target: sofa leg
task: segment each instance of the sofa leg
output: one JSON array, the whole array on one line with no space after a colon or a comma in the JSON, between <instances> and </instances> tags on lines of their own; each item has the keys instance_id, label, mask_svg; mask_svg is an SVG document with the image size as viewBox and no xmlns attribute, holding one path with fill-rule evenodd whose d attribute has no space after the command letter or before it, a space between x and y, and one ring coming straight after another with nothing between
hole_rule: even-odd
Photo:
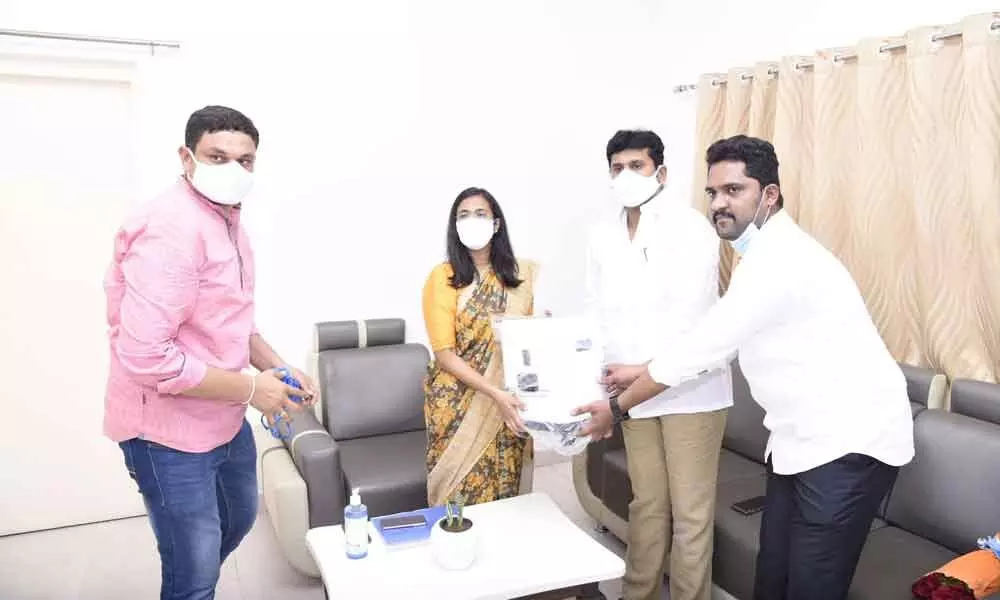
<instances>
[{"instance_id":1,"label":"sofa leg","mask_svg":"<svg viewBox=\"0 0 1000 600\"><path fill-rule=\"evenodd\" d=\"M597 523L594 528L596 532L601 534L604 535L608 534L609 531L607 527L600 523Z\"/></svg>"},{"instance_id":2,"label":"sofa leg","mask_svg":"<svg viewBox=\"0 0 1000 600\"><path fill-rule=\"evenodd\" d=\"M606 596L601 592L597 583L585 585L580 591L580 593L577 597L577 600L607 600Z\"/></svg>"}]
</instances>

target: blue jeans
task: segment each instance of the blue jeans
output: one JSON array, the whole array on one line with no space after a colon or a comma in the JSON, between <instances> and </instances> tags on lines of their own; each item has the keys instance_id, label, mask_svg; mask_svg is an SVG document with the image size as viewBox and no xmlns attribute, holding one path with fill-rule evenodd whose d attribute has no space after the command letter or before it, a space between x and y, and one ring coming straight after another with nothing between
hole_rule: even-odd
<instances>
[{"instance_id":1,"label":"blue jeans","mask_svg":"<svg viewBox=\"0 0 1000 600\"><path fill-rule=\"evenodd\" d=\"M248 533L255 521L258 504L255 442L249 425L245 420L237 435L228 443L205 453L187 453L136 438L121 443L127 469L142 494L156 539L161 560L161 600L213 600L222 563Z\"/></svg>"}]
</instances>

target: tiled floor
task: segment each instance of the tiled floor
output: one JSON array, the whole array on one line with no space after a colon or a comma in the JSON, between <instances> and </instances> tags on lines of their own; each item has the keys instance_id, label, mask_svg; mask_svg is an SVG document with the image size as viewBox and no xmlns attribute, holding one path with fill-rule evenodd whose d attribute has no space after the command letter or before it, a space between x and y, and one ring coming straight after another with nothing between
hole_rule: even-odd
<instances>
[{"instance_id":1,"label":"tiled floor","mask_svg":"<svg viewBox=\"0 0 1000 600\"><path fill-rule=\"evenodd\" d=\"M0 538L0 600L83 600L154 599L158 597L159 567L153 536L145 517L51 531ZM224 566L217 592L218 600L323 600L324 596L320 581L298 574L283 559L266 515L262 513L254 530ZM616 553L623 554L624 546L611 536L597 533L575 497L569 462L556 462L536 467L534 489L549 494L570 518ZM612 600L620 597L620 582L602 583L602 590Z\"/></svg>"}]
</instances>

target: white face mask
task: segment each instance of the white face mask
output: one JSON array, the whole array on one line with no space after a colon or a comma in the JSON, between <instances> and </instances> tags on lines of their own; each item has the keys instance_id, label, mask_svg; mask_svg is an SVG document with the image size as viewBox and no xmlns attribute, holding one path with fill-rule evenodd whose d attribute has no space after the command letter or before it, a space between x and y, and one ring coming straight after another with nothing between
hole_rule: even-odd
<instances>
[{"instance_id":1,"label":"white face mask","mask_svg":"<svg viewBox=\"0 0 1000 600\"><path fill-rule=\"evenodd\" d=\"M494 220L486 217L465 217L457 221L456 226L458 235L461 243L471 250L480 250L487 246L491 240L495 232L494 227Z\"/></svg>"},{"instance_id":2,"label":"white face mask","mask_svg":"<svg viewBox=\"0 0 1000 600\"><path fill-rule=\"evenodd\" d=\"M662 186L657 179L657 175L662 165L650 177L626 168L611 180L612 197L616 205L632 208L644 204L658 194Z\"/></svg>"},{"instance_id":3,"label":"white face mask","mask_svg":"<svg viewBox=\"0 0 1000 600\"><path fill-rule=\"evenodd\" d=\"M210 200L216 203L229 206L237 205L247 196L253 185L253 174L245 169L236 161L231 161L221 164L209 164L198 161L189 148L188 151L195 163L195 168L190 180L193 187L199 192Z\"/></svg>"},{"instance_id":4,"label":"white face mask","mask_svg":"<svg viewBox=\"0 0 1000 600\"><path fill-rule=\"evenodd\" d=\"M751 221L737 239L729 241L736 253L742 256L745 254L753 237L760 231L755 222L757 217L764 202L764 194L763 192L757 208ZM763 223L765 223L769 217L771 208L769 207Z\"/></svg>"}]
</instances>

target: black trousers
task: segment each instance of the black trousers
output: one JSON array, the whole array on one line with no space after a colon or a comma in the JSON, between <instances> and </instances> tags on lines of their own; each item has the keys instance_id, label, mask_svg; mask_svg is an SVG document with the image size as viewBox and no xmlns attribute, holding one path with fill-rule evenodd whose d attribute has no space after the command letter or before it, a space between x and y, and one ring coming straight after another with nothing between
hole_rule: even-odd
<instances>
[{"instance_id":1,"label":"black trousers","mask_svg":"<svg viewBox=\"0 0 1000 600\"><path fill-rule=\"evenodd\" d=\"M754 600L845 600L864 544L879 507L895 480L898 469L865 455L849 454L834 461L795 475L775 475L769 460L765 510L762 517L759 554L757 558Z\"/></svg>"}]
</instances>

